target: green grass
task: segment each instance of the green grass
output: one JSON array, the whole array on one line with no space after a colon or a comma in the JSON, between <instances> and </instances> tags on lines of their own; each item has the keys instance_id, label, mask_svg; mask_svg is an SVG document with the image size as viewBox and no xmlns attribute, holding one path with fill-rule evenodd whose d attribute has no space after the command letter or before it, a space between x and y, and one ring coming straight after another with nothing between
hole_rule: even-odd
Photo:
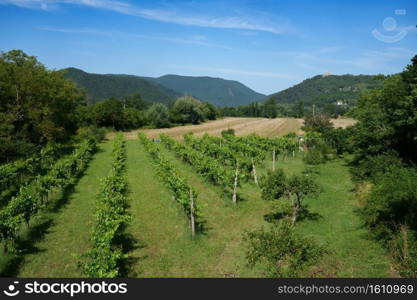
<instances>
[{"instance_id":1,"label":"green grass","mask_svg":"<svg viewBox=\"0 0 417 300\"><path fill-rule=\"evenodd\" d=\"M106 175L110 168L110 152L112 148L112 142L107 142L99 145L99 150L90 163L85 173L73 190L56 195L56 202L51 206L49 211L40 215L33 220L29 231L25 232L21 241L23 253L16 257L8 256L4 262L1 271L3 276L33 277L77 277L81 276L77 266L77 260L74 255L86 252L89 248L89 243L96 204L96 197L99 191L100 179Z\"/></svg>"},{"instance_id":2,"label":"green grass","mask_svg":"<svg viewBox=\"0 0 417 300\"><path fill-rule=\"evenodd\" d=\"M395 276L390 271L390 261L382 247L370 238L366 228L364 228L360 218L355 211L357 207L353 191L354 187L347 168L342 160L335 160L317 166L318 173L315 177L322 190L317 199L307 199L306 203L310 212L319 214L319 218L315 220L303 220L297 223L296 227L299 232L314 239L331 251L315 269L313 274L317 276L356 277L380 277ZM301 172L304 168L301 158L279 160L277 164L288 174Z\"/></svg>"}]
</instances>

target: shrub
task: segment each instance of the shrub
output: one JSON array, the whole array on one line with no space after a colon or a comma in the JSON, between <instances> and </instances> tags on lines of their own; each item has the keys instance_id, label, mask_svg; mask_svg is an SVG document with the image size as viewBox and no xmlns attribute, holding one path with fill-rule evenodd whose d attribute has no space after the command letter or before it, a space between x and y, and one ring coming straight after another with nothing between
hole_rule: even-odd
<instances>
[{"instance_id":1,"label":"shrub","mask_svg":"<svg viewBox=\"0 0 417 300\"><path fill-rule=\"evenodd\" d=\"M246 255L248 262L248 266L253 267L260 262L266 264L267 272L269 277L299 277L302 271L316 263L321 256L326 253L325 249L315 243L313 240L303 237L295 232L288 223L283 222L269 230L262 229L245 234L244 239L249 245Z\"/></svg>"},{"instance_id":2,"label":"shrub","mask_svg":"<svg viewBox=\"0 0 417 300\"><path fill-rule=\"evenodd\" d=\"M274 200L278 199L283 196L286 190L286 182L287 180L283 170L282 169L278 169L273 172L269 170L267 176L261 178L260 182L260 186L262 191L262 198L265 200Z\"/></svg>"},{"instance_id":3,"label":"shrub","mask_svg":"<svg viewBox=\"0 0 417 300\"><path fill-rule=\"evenodd\" d=\"M309 150L308 150L303 158L304 163L308 164L309 165L317 165L325 162L326 160L325 156L323 154L320 150L316 149L311 149Z\"/></svg>"},{"instance_id":4,"label":"shrub","mask_svg":"<svg viewBox=\"0 0 417 300\"><path fill-rule=\"evenodd\" d=\"M80 141L84 140L88 138L92 138L97 142L99 142L105 138L106 133L106 129L104 128L100 128L93 126L89 126L87 127L82 127L78 129L75 138L76 141Z\"/></svg>"},{"instance_id":5,"label":"shrub","mask_svg":"<svg viewBox=\"0 0 417 300\"><path fill-rule=\"evenodd\" d=\"M399 224L406 224L412 230L417 230L417 171L411 168L393 167L392 169L383 174L379 175L378 181L373 187L369 198L361 212L367 226L371 228L373 233L378 239L389 240L392 232L397 232Z\"/></svg>"},{"instance_id":6,"label":"shrub","mask_svg":"<svg viewBox=\"0 0 417 300\"><path fill-rule=\"evenodd\" d=\"M230 128L226 130L223 130L221 133L221 134L223 138L227 138L229 136L235 136L235 132L234 129Z\"/></svg>"},{"instance_id":7,"label":"shrub","mask_svg":"<svg viewBox=\"0 0 417 300\"><path fill-rule=\"evenodd\" d=\"M330 121L330 117L324 114L316 114L318 115L313 115L309 116L304 119L304 124L302 128L305 132L311 131L318 132L322 134L324 134L329 131L333 128L333 124Z\"/></svg>"},{"instance_id":8,"label":"shrub","mask_svg":"<svg viewBox=\"0 0 417 300\"><path fill-rule=\"evenodd\" d=\"M393 152L389 153L374 156L367 156L358 160L360 161L354 160L351 164L355 167L350 170L352 175L355 180L365 180L369 179L373 182L377 181L378 177L379 177L393 169L403 167L404 165L401 159Z\"/></svg>"}]
</instances>

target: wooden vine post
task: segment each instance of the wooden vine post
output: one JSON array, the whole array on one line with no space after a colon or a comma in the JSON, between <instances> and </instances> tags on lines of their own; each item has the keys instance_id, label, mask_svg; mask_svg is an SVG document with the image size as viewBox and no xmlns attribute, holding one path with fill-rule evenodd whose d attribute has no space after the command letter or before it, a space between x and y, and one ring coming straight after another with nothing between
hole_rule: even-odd
<instances>
[{"instance_id":1,"label":"wooden vine post","mask_svg":"<svg viewBox=\"0 0 417 300\"><path fill-rule=\"evenodd\" d=\"M238 181L239 167L237 162L236 166L234 182L233 195L232 200L235 205L237 202L237 189Z\"/></svg>"},{"instance_id":2,"label":"wooden vine post","mask_svg":"<svg viewBox=\"0 0 417 300\"><path fill-rule=\"evenodd\" d=\"M275 164L276 154L275 147L273 148L272 159L273 159L272 166L272 170L274 173L275 169Z\"/></svg>"},{"instance_id":3,"label":"wooden vine post","mask_svg":"<svg viewBox=\"0 0 417 300\"><path fill-rule=\"evenodd\" d=\"M258 185L258 181L256 172L256 168L254 163L254 159L252 158L251 157L252 165L252 170L255 184Z\"/></svg>"},{"instance_id":4,"label":"wooden vine post","mask_svg":"<svg viewBox=\"0 0 417 300\"><path fill-rule=\"evenodd\" d=\"M194 199L192 190L190 187L190 220L192 236L193 238L195 235L195 226L194 209Z\"/></svg>"}]
</instances>

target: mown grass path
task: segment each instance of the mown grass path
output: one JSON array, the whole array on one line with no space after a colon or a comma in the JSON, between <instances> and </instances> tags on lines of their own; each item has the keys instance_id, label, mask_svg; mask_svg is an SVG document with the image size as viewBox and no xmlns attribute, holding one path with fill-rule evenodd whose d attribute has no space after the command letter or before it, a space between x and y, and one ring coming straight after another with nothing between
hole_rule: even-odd
<instances>
[{"instance_id":1,"label":"mown grass path","mask_svg":"<svg viewBox=\"0 0 417 300\"><path fill-rule=\"evenodd\" d=\"M28 253L25 255L17 274L18 277L78 277L82 276L77 266L77 260L74 255L86 252L89 248L92 225L96 206L96 198L99 191L100 181L110 170L111 159L110 155L112 148L112 142L105 142L99 145L99 151L95 155L89 165L84 175L79 181L72 191L67 195L62 195L55 207L49 213L45 213L36 220L34 226L47 222L50 223L47 229L32 246Z\"/></svg>"}]
</instances>

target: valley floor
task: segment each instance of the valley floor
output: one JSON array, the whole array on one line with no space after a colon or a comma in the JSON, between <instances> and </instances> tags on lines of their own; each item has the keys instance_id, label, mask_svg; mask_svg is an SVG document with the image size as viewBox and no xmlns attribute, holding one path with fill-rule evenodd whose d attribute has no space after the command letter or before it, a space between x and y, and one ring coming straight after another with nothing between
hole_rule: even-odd
<instances>
[{"instance_id":1,"label":"valley floor","mask_svg":"<svg viewBox=\"0 0 417 300\"><path fill-rule=\"evenodd\" d=\"M247 267L245 257L246 246L242 239L243 232L270 225L263 217L272 211L271 203L261 199L259 188L252 183L245 183L241 190L244 200L233 206L231 200L223 197L218 188L208 183L189 166L180 161L173 153L164 149L163 153L198 192L198 201L203 210L207 230L193 240L182 210L173 200L169 190L159 181L150 157L138 140L129 140L126 145L127 155L127 176L129 188L130 210L133 219L126 230L133 243L127 276L132 277L261 277L266 276L261 265L252 270ZM77 256L89 249L89 243L100 181L110 170L112 141L103 143L85 173L73 190L59 196L54 207L37 219L28 233L24 245L26 249L19 257L3 256L0 260L0 275L5 276L32 277L77 277L81 275L77 267ZM334 160L319 167L319 175L317 179L323 190L319 198L308 202L309 210L316 217L300 221L297 227L300 232L313 238L329 250L329 254L304 276L335 277L380 277L395 276L390 270L390 262L381 246L370 239L355 212L356 204L348 171L342 160ZM278 166L288 173L301 172L304 167L301 157L278 159ZM259 169L260 174L265 173L272 163L267 160Z\"/></svg>"}]
</instances>

